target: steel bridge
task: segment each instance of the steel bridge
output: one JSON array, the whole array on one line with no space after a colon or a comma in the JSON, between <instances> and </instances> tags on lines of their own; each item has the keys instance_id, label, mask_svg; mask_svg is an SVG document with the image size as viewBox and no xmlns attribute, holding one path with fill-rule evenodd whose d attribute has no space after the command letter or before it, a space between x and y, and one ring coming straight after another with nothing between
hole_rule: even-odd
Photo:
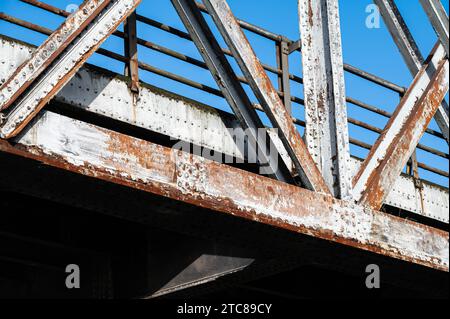
<instances>
[{"instance_id":1,"label":"steel bridge","mask_svg":"<svg viewBox=\"0 0 450 319\"><path fill-rule=\"evenodd\" d=\"M407 88L343 62L338 0L298 0L300 40L277 34L236 18L225 0L170 0L184 26L183 30L146 17L139 10L140 0L86 0L72 13L41 0L19 0L31 8L64 18L60 27L54 30L6 13L0 13L4 25L17 25L31 33L47 37L38 47L10 36L5 28L0 29L0 209L0 296L114 297L211 296L220 292L243 296L247 293L293 298L343 294L342 285L355 285L355 294L367 294L363 278L366 265L377 264L382 270L386 294L396 296L448 296L449 246L449 198L447 185L439 185L430 175L448 181L448 171L420 159L420 152L448 163L449 118L446 97L449 85L448 16L440 0L419 0L438 38L434 49L424 58L393 0L374 0L414 80ZM394 113L347 95L344 78L349 74L400 97ZM161 69L138 57L139 50L154 51L212 74L216 87L198 82L195 75L189 78ZM186 97L142 81L142 73L154 74L226 101L230 112L197 101L196 94ZM253 34L272 44L276 65L262 64L246 35ZM63 286L67 264L78 264L83 271L83 288L74 291ZM169 35L195 44L202 59L170 49L163 43ZM95 55L120 62L126 71L122 75L85 61ZM358 110L386 120L384 128L351 116L350 110ZM111 36L123 42L123 54L99 46ZM374 144L349 133L349 125L377 136ZM158 44L138 32L141 25L160 33ZM294 57L302 60L302 74L292 74L289 63ZM321 286L318 278L336 282L336 288ZM366 151L364 158L352 151L355 147ZM442 141L445 147L437 147L430 139ZM294 116L301 107L305 117ZM429 126L434 118L437 128ZM219 32L226 46L217 38Z\"/></svg>"}]
</instances>

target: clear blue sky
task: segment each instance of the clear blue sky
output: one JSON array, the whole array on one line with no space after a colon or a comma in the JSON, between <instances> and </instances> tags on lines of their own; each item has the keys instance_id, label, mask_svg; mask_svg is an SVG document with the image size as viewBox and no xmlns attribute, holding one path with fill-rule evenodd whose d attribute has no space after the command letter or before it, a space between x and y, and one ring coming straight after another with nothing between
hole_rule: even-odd
<instances>
[{"instance_id":1,"label":"clear blue sky","mask_svg":"<svg viewBox=\"0 0 450 319\"><path fill-rule=\"evenodd\" d=\"M365 25L367 5L372 4L371 0L340 0L344 61L400 85L408 87L412 79L383 22L380 29L368 29ZM229 0L229 4L237 17L288 37L295 40L299 38L297 4L297 0ZM418 0L398 0L396 1L424 56L427 56L437 39L420 5ZM346 73L347 95L392 112L400 101L397 94ZM138 57L147 63L211 86L216 87L215 83L208 72L183 62L140 47ZM0 11L43 26L54 29L62 22L62 18L32 7L17 0L0 0ZM147 72L141 72L141 78L149 83L190 97L225 110L229 110L226 101ZM196 58L201 59L194 44L148 26L138 23L139 37L165 46ZM169 0L143 0L138 10L139 14L155 19L180 29L184 28ZM0 33L39 45L46 37L0 20ZM273 43L260 37L247 33L248 37L260 59L267 64L275 65L275 53ZM386 121L383 117L357 108L349 103L349 116L368 122L381 128L385 125ZM418 150L419 160L442 170L448 171L448 160ZM113 60L95 55L89 62L123 73L123 65ZM373 143L376 139L376 135L366 130L350 125L351 136L368 143ZM426 134L423 139L423 143L448 153L448 145L443 141ZM301 76L301 58L299 53L291 55L290 62L291 72ZM111 37L102 47L121 53L123 45L119 38ZM448 187L448 179L434 174L420 171L424 178ZM65 8L71 4L80 4L82 0L48 0L44 1L60 8ZM303 97L303 87L292 82L293 95ZM363 157L368 152L352 145L352 154ZM303 107L294 105L294 115L303 119ZM438 130L436 124L432 123L431 128ZM447 11L449 4L444 0ZM252 97L250 90L246 89Z\"/></svg>"}]
</instances>

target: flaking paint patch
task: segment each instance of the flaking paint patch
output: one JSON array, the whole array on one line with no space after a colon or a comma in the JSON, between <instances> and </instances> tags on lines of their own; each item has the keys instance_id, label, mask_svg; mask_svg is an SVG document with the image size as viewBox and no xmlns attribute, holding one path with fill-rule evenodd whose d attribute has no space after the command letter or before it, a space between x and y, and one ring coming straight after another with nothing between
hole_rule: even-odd
<instances>
[{"instance_id":1,"label":"flaking paint patch","mask_svg":"<svg viewBox=\"0 0 450 319\"><path fill-rule=\"evenodd\" d=\"M89 175L111 172L107 179L117 182L117 177L124 173L129 174L126 180L120 180L121 183L178 200L255 220L301 233L341 243L448 271L448 233L379 212L369 210L345 201L341 201L322 195L190 155L181 153L118 133L103 129L46 111L42 120L33 126L34 132L26 131L26 136L17 141L21 145L36 149L36 154L43 151L54 159L68 162L83 163L79 171ZM70 130L72 139L67 142L62 131ZM83 145L86 139L91 139L86 148L71 147L71 145ZM92 138L91 131L99 135ZM123 166L122 161L126 161L127 165ZM139 185L129 182L138 181ZM124 166L127 171L120 171Z\"/></svg>"},{"instance_id":2,"label":"flaking paint patch","mask_svg":"<svg viewBox=\"0 0 450 319\"><path fill-rule=\"evenodd\" d=\"M447 238L431 234L420 227L407 227L399 221L395 219L390 219L383 215L376 215L374 225L371 234L371 243L374 244L375 242L379 245L388 250L397 250L400 254L432 263L439 263L448 268L449 264L449 242ZM440 256L439 260L436 256Z\"/></svg>"},{"instance_id":3,"label":"flaking paint patch","mask_svg":"<svg viewBox=\"0 0 450 319\"><path fill-rule=\"evenodd\" d=\"M206 194L207 173L207 169L205 165L205 159L186 153L182 151L172 151L172 156L176 166L176 183L178 188L184 195L188 194L188 195L204 197L205 192Z\"/></svg>"}]
</instances>

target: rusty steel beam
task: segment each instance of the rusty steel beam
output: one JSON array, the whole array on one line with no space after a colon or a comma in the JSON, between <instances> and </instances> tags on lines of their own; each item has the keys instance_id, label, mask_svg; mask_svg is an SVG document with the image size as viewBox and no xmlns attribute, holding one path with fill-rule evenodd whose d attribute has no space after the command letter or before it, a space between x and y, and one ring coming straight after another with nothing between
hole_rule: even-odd
<instances>
[{"instance_id":1,"label":"rusty steel beam","mask_svg":"<svg viewBox=\"0 0 450 319\"><path fill-rule=\"evenodd\" d=\"M288 183L294 183L291 173L280 156L280 151L276 147L273 138L269 136L250 99L241 85L237 76L227 59L214 35L200 11L192 0L172 0L173 5L190 35L217 84L237 118L241 126L246 132L248 143L248 154L258 160L259 164L264 167L265 172L267 175ZM245 154L245 149L241 151Z\"/></svg>"},{"instance_id":2,"label":"rusty steel beam","mask_svg":"<svg viewBox=\"0 0 450 319\"><path fill-rule=\"evenodd\" d=\"M434 29L446 51L448 57L449 55L449 18L440 0L419 0L431 23Z\"/></svg>"},{"instance_id":3,"label":"rusty steel beam","mask_svg":"<svg viewBox=\"0 0 450 319\"><path fill-rule=\"evenodd\" d=\"M304 82L305 116L306 127L305 132L306 144L310 153L321 171L327 184L335 197L343 199L352 199L352 187L350 166L350 151L345 87L338 0L298 0Z\"/></svg>"},{"instance_id":4,"label":"rusty steel beam","mask_svg":"<svg viewBox=\"0 0 450 319\"><path fill-rule=\"evenodd\" d=\"M28 61L21 65L13 75L4 83L0 89L0 110L4 110L11 106L18 97L31 85L36 78L46 70L49 66L95 18L112 0L91 0L84 2L76 12L65 20L62 24L33 54Z\"/></svg>"},{"instance_id":5,"label":"rusty steel beam","mask_svg":"<svg viewBox=\"0 0 450 319\"><path fill-rule=\"evenodd\" d=\"M249 83L254 93L274 127L278 129L278 133L285 147L295 166L297 172L302 182L306 188L323 193L330 194L330 190L324 180L312 157L309 153L304 142L292 121L291 116L281 100L253 50L250 44L225 0L203 0L214 21Z\"/></svg>"},{"instance_id":6,"label":"rusty steel beam","mask_svg":"<svg viewBox=\"0 0 450 319\"><path fill-rule=\"evenodd\" d=\"M129 89L126 78L113 75L106 71L86 65L77 74L55 97L52 101L70 106L79 111L84 111L109 118L161 134L173 139L186 141L221 154L230 156L241 162L247 157L240 150L240 142L236 143L228 128L240 128L239 121L231 114L218 111L213 108L142 83L139 99L135 102L134 95ZM414 180L411 176L401 175L397 180L384 204L448 223L449 207L448 190L424 181L422 185L423 201L417 193ZM21 63L29 58L34 48L25 44L0 35L0 81L10 76ZM270 135L284 160L292 169L292 164L278 136L269 130ZM362 162L358 159L351 157L351 166L352 176L356 174ZM208 153L204 157L215 158ZM202 126L195 125L201 122ZM418 162L419 168L423 165Z\"/></svg>"},{"instance_id":7,"label":"rusty steel beam","mask_svg":"<svg viewBox=\"0 0 450 319\"><path fill-rule=\"evenodd\" d=\"M29 122L59 91L85 62L99 47L103 42L123 21L127 16L133 12L141 0L110 0L108 5L99 7L97 11L93 5L99 1L88 1L87 5L92 11L88 10L87 6L82 6L74 15L70 16L62 28L53 33L32 58L24 63L11 78L7 80L6 90L12 93L11 97L19 95L13 92L21 92L20 86L26 85L29 89L15 100L10 98L6 100L14 103L14 107L8 113L0 130L0 137L5 138L10 138L18 134ZM70 45L62 40L70 30L72 30L72 41ZM39 64L53 51L57 53L51 55L51 63ZM82 17L86 18L82 21L92 21L89 25L74 23L80 21ZM75 25L74 29L70 29L68 25ZM61 45L65 46L65 50L60 49ZM38 71L39 77L34 73ZM74 22L72 17L76 17ZM24 84L31 81L32 83Z\"/></svg>"},{"instance_id":8,"label":"rusty steel beam","mask_svg":"<svg viewBox=\"0 0 450 319\"><path fill-rule=\"evenodd\" d=\"M415 41L394 1L395 0L372 0L378 7L385 23L406 64L413 77L415 77L422 67L424 62L424 59ZM435 115L435 119L448 144L449 142L449 108L447 103L444 99L438 109Z\"/></svg>"},{"instance_id":9,"label":"rusty steel beam","mask_svg":"<svg viewBox=\"0 0 450 319\"><path fill-rule=\"evenodd\" d=\"M367 205L374 209L380 208L396 180L412 155L418 143L447 92L449 87L448 62L444 48L436 45L431 56L417 76L381 135L379 137L354 179L354 187L355 197L360 204ZM430 80L430 68L434 70L434 65L439 66Z\"/></svg>"},{"instance_id":10,"label":"rusty steel beam","mask_svg":"<svg viewBox=\"0 0 450 319\"><path fill-rule=\"evenodd\" d=\"M174 149L168 148L46 111L38 118L12 143L0 139L0 151L33 159L49 165L191 204L310 236L342 244L448 272L449 252L448 232L403 219L327 195L314 192L215 162Z\"/></svg>"}]
</instances>

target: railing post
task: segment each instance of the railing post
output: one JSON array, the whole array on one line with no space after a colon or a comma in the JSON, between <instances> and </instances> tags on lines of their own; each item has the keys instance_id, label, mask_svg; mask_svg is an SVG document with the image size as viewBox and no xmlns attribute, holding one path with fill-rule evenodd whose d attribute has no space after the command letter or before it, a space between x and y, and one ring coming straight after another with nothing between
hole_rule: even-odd
<instances>
[{"instance_id":1,"label":"railing post","mask_svg":"<svg viewBox=\"0 0 450 319\"><path fill-rule=\"evenodd\" d=\"M289 59L289 40L283 37L281 41L276 43L276 57L277 67L282 73L278 75L278 85L279 91L283 92L283 101L288 112L292 114L292 108L291 95L290 82Z\"/></svg>"},{"instance_id":2,"label":"railing post","mask_svg":"<svg viewBox=\"0 0 450 319\"><path fill-rule=\"evenodd\" d=\"M130 77L130 81L129 86L131 91L135 93L139 93L139 71L138 62L137 39L137 33L136 12L135 11L124 21L124 29L125 35L124 42L125 48L124 52L126 57L128 61L125 66L125 76Z\"/></svg>"}]
</instances>

